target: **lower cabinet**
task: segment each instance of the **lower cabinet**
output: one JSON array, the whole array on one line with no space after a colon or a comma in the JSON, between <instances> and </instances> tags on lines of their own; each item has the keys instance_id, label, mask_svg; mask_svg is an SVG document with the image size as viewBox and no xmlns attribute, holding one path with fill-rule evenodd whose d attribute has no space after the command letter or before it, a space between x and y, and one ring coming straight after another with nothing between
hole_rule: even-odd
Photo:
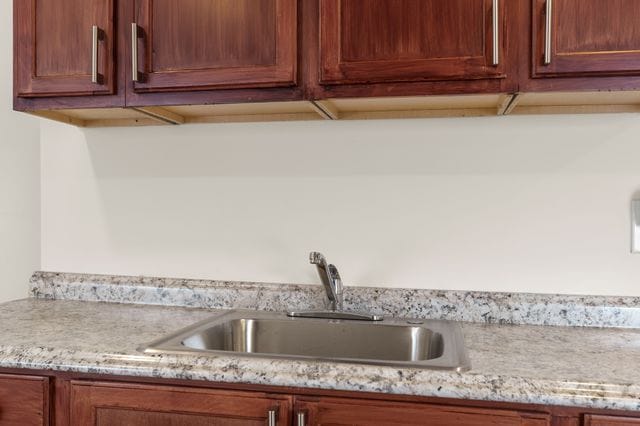
<instances>
[{"instance_id":1,"label":"lower cabinet","mask_svg":"<svg viewBox=\"0 0 640 426\"><path fill-rule=\"evenodd\" d=\"M122 378L112 382L108 377L53 373L49 376L24 375L5 370L7 374L0 374L0 426L266 426L640 426L640 413L616 411L500 403L442 400L427 398L373 396L371 400L358 393L301 390L299 395L295 389L244 385L226 385L220 390L216 385L183 381L137 383L132 379Z\"/></svg>"},{"instance_id":2,"label":"lower cabinet","mask_svg":"<svg viewBox=\"0 0 640 426\"><path fill-rule=\"evenodd\" d=\"M70 410L70 425L118 426L125 425L156 426L265 426L287 425L291 424L292 397L255 392L223 391L196 388L152 385L120 384L93 382L73 382L71 385Z\"/></svg>"},{"instance_id":3,"label":"lower cabinet","mask_svg":"<svg viewBox=\"0 0 640 426\"><path fill-rule=\"evenodd\" d=\"M41 426L49 424L49 378L34 376L29 376L0 374L0 426Z\"/></svg>"},{"instance_id":4,"label":"lower cabinet","mask_svg":"<svg viewBox=\"0 0 640 426\"><path fill-rule=\"evenodd\" d=\"M416 403L390 402L341 398L314 398L310 400L302 398L296 401L296 426L423 426L427 425L442 426L458 426L462 425L471 426L544 426L551 425L551 416L546 414L528 413L506 410L444 406Z\"/></svg>"}]
</instances>

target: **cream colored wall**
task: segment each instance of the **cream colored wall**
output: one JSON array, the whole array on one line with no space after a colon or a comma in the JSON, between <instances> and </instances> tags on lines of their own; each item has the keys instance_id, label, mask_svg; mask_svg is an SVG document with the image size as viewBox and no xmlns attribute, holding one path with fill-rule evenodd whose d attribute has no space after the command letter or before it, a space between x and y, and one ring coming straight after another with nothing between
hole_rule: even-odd
<instances>
[{"instance_id":1,"label":"cream colored wall","mask_svg":"<svg viewBox=\"0 0 640 426\"><path fill-rule=\"evenodd\" d=\"M38 121L26 115L12 112L12 1L1 1L0 6L0 176L0 302L27 296L28 280L33 271L39 268L40 259L39 186L39 140Z\"/></svg>"},{"instance_id":2,"label":"cream colored wall","mask_svg":"<svg viewBox=\"0 0 640 426\"><path fill-rule=\"evenodd\" d=\"M210 278L215 279L318 283L306 257L310 250L320 250L338 265L347 285L633 295L640 295L640 255L630 255L629 201L640 188L640 114L585 116L541 116L346 122L302 122L85 130L48 122L42 125L42 267L47 270Z\"/></svg>"},{"instance_id":3,"label":"cream colored wall","mask_svg":"<svg viewBox=\"0 0 640 426\"><path fill-rule=\"evenodd\" d=\"M11 2L0 2L0 131L0 301L26 296L28 275L40 266L40 248L43 269L55 270L247 280L318 283L306 257L309 250L321 250L338 265L347 284L354 285L640 295L640 255L629 255L629 201L634 193L640 196L640 115L623 115L479 118L353 122L317 122L213 125L153 128L80 130L55 123L40 121L11 111Z\"/></svg>"}]
</instances>

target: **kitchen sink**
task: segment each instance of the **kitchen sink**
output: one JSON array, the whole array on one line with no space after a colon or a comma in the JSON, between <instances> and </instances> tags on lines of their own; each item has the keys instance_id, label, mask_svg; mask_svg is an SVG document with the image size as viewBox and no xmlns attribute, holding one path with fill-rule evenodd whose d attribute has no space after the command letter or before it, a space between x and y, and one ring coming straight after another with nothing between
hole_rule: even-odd
<instances>
[{"instance_id":1,"label":"kitchen sink","mask_svg":"<svg viewBox=\"0 0 640 426\"><path fill-rule=\"evenodd\" d=\"M235 355L259 357L332 361L463 371L469 370L470 366L459 324L447 321L404 319L388 319L374 322L350 320L295 318L279 313L234 310L198 323L155 341L141 349L146 353L163 353L209 355Z\"/></svg>"}]
</instances>

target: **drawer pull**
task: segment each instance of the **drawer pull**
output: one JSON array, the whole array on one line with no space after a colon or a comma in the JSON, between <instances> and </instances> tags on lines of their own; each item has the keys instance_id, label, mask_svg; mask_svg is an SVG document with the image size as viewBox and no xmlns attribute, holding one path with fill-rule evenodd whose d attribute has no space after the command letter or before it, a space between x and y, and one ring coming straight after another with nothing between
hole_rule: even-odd
<instances>
[{"instance_id":1,"label":"drawer pull","mask_svg":"<svg viewBox=\"0 0 640 426\"><path fill-rule=\"evenodd\" d=\"M277 426L277 411L276 409L272 409L268 411L268 426Z\"/></svg>"}]
</instances>

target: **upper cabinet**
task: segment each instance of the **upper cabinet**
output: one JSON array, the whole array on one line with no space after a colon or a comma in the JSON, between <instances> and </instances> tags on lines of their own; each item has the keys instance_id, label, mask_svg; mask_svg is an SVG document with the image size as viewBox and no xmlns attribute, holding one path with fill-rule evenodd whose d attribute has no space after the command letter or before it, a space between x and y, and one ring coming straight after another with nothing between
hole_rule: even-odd
<instances>
[{"instance_id":1,"label":"upper cabinet","mask_svg":"<svg viewBox=\"0 0 640 426\"><path fill-rule=\"evenodd\" d=\"M97 95L113 94L115 89L115 9L114 0L16 0L14 4L15 82L15 95L22 97Z\"/></svg>"},{"instance_id":2,"label":"upper cabinet","mask_svg":"<svg viewBox=\"0 0 640 426\"><path fill-rule=\"evenodd\" d=\"M533 0L534 11L532 24L534 44L533 73L534 77L640 75L640 1L636 0Z\"/></svg>"},{"instance_id":3,"label":"upper cabinet","mask_svg":"<svg viewBox=\"0 0 640 426\"><path fill-rule=\"evenodd\" d=\"M640 0L14 0L14 108L80 126L129 125L207 122L446 116L550 112L638 111L640 92ZM544 92L563 92L556 96L545 96Z\"/></svg>"},{"instance_id":4,"label":"upper cabinet","mask_svg":"<svg viewBox=\"0 0 640 426\"><path fill-rule=\"evenodd\" d=\"M320 0L320 83L325 84L340 84L357 83L499 78L504 77L504 55L502 38L504 34L505 14L499 0Z\"/></svg>"},{"instance_id":5,"label":"upper cabinet","mask_svg":"<svg viewBox=\"0 0 640 426\"><path fill-rule=\"evenodd\" d=\"M135 92L186 91L225 88L294 86L296 82L297 28L297 0L135 0L134 20L131 26L131 71L130 76Z\"/></svg>"}]
</instances>

